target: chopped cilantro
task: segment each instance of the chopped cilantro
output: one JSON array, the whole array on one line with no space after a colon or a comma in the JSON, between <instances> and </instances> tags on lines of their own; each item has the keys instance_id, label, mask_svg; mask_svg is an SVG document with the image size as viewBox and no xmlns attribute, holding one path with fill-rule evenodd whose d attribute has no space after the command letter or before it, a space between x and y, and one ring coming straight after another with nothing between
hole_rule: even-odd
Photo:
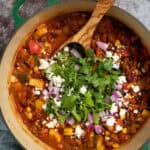
<instances>
[{"instance_id":1,"label":"chopped cilantro","mask_svg":"<svg viewBox=\"0 0 150 150\"><path fill-rule=\"evenodd\" d=\"M51 68L54 75L60 75L64 80L65 78L65 82L63 82L62 86L64 90L62 94L61 103L60 107L56 106L53 100L47 104L47 108L46 111L49 115L49 113L53 113L57 116L59 121L64 122L67 117L67 116L71 115L75 118L77 122L83 121L86 122L87 120L87 116L89 112L92 112L95 124L99 124L100 120L99 112L110 109L111 105L112 102L105 104L105 100L110 97L114 89L114 84L115 86L116 81L120 74L120 71L113 69L113 64L112 59L101 59L95 56L94 51L95 50L89 49L91 50L86 50L86 57L82 58L77 58L71 55L70 56L68 52L60 52L56 55L55 59L57 63L51 65ZM85 94L81 93L80 92L80 88L85 84L87 88ZM65 113L63 116L60 112L62 109ZM46 71L46 76L49 76L50 72ZM77 70L75 66L78 64L79 68ZM48 80L50 80L49 77Z\"/></svg>"}]
</instances>

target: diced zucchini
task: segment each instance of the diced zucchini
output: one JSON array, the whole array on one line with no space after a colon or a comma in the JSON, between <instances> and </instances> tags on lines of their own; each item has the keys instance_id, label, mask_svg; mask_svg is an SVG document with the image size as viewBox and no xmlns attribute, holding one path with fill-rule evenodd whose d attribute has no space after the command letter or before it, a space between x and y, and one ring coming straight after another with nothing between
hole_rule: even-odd
<instances>
[{"instance_id":1,"label":"diced zucchini","mask_svg":"<svg viewBox=\"0 0 150 150\"><path fill-rule=\"evenodd\" d=\"M26 73L21 72L21 73L18 74L18 78L21 83L25 83L28 82L28 77Z\"/></svg>"}]
</instances>

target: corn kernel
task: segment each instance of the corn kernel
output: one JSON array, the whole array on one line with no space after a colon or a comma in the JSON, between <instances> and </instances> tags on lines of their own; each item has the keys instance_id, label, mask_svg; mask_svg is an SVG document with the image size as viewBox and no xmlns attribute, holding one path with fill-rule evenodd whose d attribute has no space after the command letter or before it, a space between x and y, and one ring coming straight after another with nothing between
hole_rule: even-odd
<instances>
[{"instance_id":1,"label":"corn kernel","mask_svg":"<svg viewBox=\"0 0 150 150\"><path fill-rule=\"evenodd\" d=\"M138 116L137 121L142 122L145 120L141 117L139 117Z\"/></svg>"},{"instance_id":2,"label":"corn kernel","mask_svg":"<svg viewBox=\"0 0 150 150\"><path fill-rule=\"evenodd\" d=\"M25 116L30 120L31 120L33 115L32 114L31 112L25 112Z\"/></svg>"},{"instance_id":3,"label":"corn kernel","mask_svg":"<svg viewBox=\"0 0 150 150\"><path fill-rule=\"evenodd\" d=\"M33 68L34 72L38 72L38 70L39 70L37 66L36 66Z\"/></svg>"},{"instance_id":4,"label":"corn kernel","mask_svg":"<svg viewBox=\"0 0 150 150\"><path fill-rule=\"evenodd\" d=\"M107 136L111 134L109 133L111 132L105 131L105 135L107 135Z\"/></svg>"},{"instance_id":5,"label":"corn kernel","mask_svg":"<svg viewBox=\"0 0 150 150\"><path fill-rule=\"evenodd\" d=\"M90 136L89 134L90 137L94 137L94 132L90 132Z\"/></svg>"},{"instance_id":6,"label":"corn kernel","mask_svg":"<svg viewBox=\"0 0 150 150\"><path fill-rule=\"evenodd\" d=\"M45 54L46 52L44 48L42 48L41 51L42 54Z\"/></svg>"},{"instance_id":7,"label":"corn kernel","mask_svg":"<svg viewBox=\"0 0 150 150\"><path fill-rule=\"evenodd\" d=\"M142 113L142 116L145 118L149 117L150 113L148 110L144 109Z\"/></svg>"},{"instance_id":8,"label":"corn kernel","mask_svg":"<svg viewBox=\"0 0 150 150\"><path fill-rule=\"evenodd\" d=\"M119 148L120 147L118 143L115 143L111 146L114 148Z\"/></svg>"},{"instance_id":9,"label":"corn kernel","mask_svg":"<svg viewBox=\"0 0 150 150\"><path fill-rule=\"evenodd\" d=\"M31 107L27 106L26 109L27 112L31 112Z\"/></svg>"},{"instance_id":10,"label":"corn kernel","mask_svg":"<svg viewBox=\"0 0 150 150\"><path fill-rule=\"evenodd\" d=\"M45 42L44 45L45 47L49 47L51 45L47 42Z\"/></svg>"},{"instance_id":11,"label":"corn kernel","mask_svg":"<svg viewBox=\"0 0 150 150\"><path fill-rule=\"evenodd\" d=\"M47 27L43 27L41 28L36 31L36 35L41 37L42 36L48 33Z\"/></svg>"},{"instance_id":12,"label":"corn kernel","mask_svg":"<svg viewBox=\"0 0 150 150\"><path fill-rule=\"evenodd\" d=\"M42 88L43 90L44 85L44 81L40 79L36 79L32 78L29 80L29 85L34 86L38 88Z\"/></svg>"},{"instance_id":13,"label":"corn kernel","mask_svg":"<svg viewBox=\"0 0 150 150\"><path fill-rule=\"evenodd\" d=\"M109 131L113 131L114 129L114 127L113 126L109 126L108 129Z\"/></svg>"},{"instance_id":14,"label":"corn kernel","mask_svg":"<svg viewBox=\"0 0 150 150\"><path fill-rule=\"evenodd\" d=\"M103 146L103 137L99 135L98 137L97 135L97 141L96 148L97 150L101 150L101 146Z\"/></svg>"},{"instance_id":15,"label":"corn kernel","mask_svg":"<svg viewBox=\"0 0 150 150\"><path fill-rule=\"evenodd\" d=\"M64 135L67 136L72 136L73 134L73 128L64 128Z\"/></svg>"},{"instance_id":16,"label":"corn kernel","mask_svg":"<svg viewBox=\"0 0 150 150\"><path fill-rule=\"evenodd\" d=\"M126 117L126 115L121 115L120 118L122 120L124 120Z\"/></svg>"},{"instance_id":17,"label":"corn kernel","mask_svg":"<svg viewBox=\"0 0 150 150\"><path fill-rule=\"evenodd\" d=\"M127 133L127 128L123 128L122 132L125 134Z\"/></svg>"},{"instance_id":18,"label":"corn kernel","mask_svg":"<svg viewBox=\"0 0 150 150\"><path fill-rule=\"evenodd\" d=\"M137 76L139 73L138 69L135 69L134 71Z\"/></svg>"},{"instance_id":19,"label":"corn kernel","mask_svg":"<svg viewBox=\"0 0 150 150\"><path fill-rule=\"evenodd\" d=\"M41 99L39 99L35 101L35 106L37 110L42 110L43 102Z\"/></svg>"},{"instance_id":20,"label":"corn kernel","mask_svg":"<svg viewBox=\"0 0 150 150\"><path fill-rule=\"evenodd\" d=\"M115 45L117 48L121 48L122 46L119 40L116 40Z\"/></svg>"},{"instance_id":21,"label":"corn kernel","mask_svg":"<svg viewBox=\"0 0 150 150\"><path fill-rule=\"evenodd\" d=\"M105 150L105 146L103 145L102 145L95 150Z\"/></svg>"}]
</instances>

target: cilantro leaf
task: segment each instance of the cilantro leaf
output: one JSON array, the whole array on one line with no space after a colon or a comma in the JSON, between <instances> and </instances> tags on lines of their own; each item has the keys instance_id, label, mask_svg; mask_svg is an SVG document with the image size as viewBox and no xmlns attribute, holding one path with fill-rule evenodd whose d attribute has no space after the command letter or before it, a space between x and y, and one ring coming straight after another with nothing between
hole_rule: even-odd
<instances>
[{"instance_id":1,"label":"cilantro leaf","mask_svg":"<svg viewBox=\"0 0 150 150\"><path fill-rule=\"evenodd\" d=\"M70 110L75 106L75 102L76 100L75 96L71 95L72 96L63 95L62 100L61 98L62 103L61 104L61 108L65 109L66 110Z\"/></svg>"},{"instance_id":2,"label":"cilantro leaf","mask_svg":"<svg viewBox=\"0 0 150 150\"><path fill-rule=\"evenodd\" d=\"M89 90L85 95L85 102L88 106L93 107L94 105L93 98L92 100L92 95Z\"/></svg>"}]
</instances>

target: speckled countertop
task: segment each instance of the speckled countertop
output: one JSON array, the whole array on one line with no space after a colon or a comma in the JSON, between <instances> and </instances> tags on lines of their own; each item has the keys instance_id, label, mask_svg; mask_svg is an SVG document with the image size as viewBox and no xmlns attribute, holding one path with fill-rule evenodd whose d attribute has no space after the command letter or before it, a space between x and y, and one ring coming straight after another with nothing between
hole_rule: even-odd
<instances>
[{"instance_id":1,"label":"speckled countertop","mask_svg":"<svg viewBox=\"0 0 150 150\"><path fill-rule=\"evenodd\" d=\"M14 21L12 17L12 9L14 4L16 0L0 0L0 58L2 55L2 51L3 53L6 46L11 38L16 29L15 26ZM115 5L126 10L128 12L134 16L144 24L150 32L150 0L116 0L116 1ZM1 113L0 116L0 150L20 150L22 149L18 143L16 141L8 130L2 118ZM46 0L26 0L26 1L22 7L21 6L20 12L21 16L26 17L30 16L36 12L44 8L47 4ZM63 1L74 1L72 0L60 0ZM148 144L150 148L150 143L148 143Z\"/></svg>"}]
</instances>

